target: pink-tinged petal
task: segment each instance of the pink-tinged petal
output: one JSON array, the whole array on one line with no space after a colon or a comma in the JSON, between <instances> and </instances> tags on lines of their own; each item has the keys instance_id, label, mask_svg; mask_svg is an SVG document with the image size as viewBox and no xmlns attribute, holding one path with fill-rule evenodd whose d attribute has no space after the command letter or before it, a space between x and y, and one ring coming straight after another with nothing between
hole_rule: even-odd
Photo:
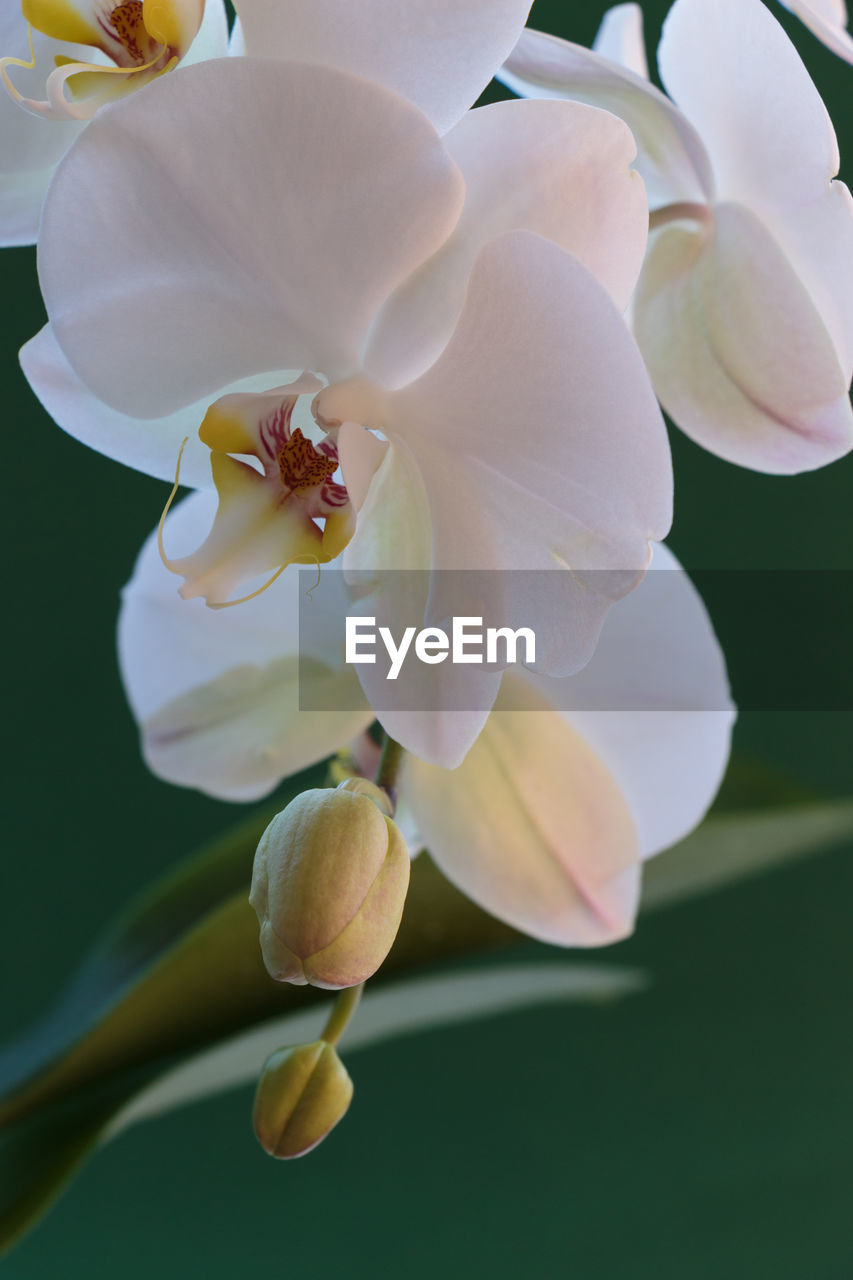
<instances>
[{"instance_id":1,"label":"pink-tinged petal","mask_svg":"<svg viewBox=\"0 0 853 1280\"><path fill-rule=\"evenodd\" d=\"M360 511L366 500L371 483L383 460L388 449L387 443L355 422L343 422L338 432L338 450L345 485L356 512ZM369 522L365 521L362 526L361 537Z\"/></svg>"},{"instance_id":2,"label":"pink-tinged petal","mask_svg":"<svg viewBox=\"0 0 853 1280\"><path fill-rule=\"evenodd\" d=\"M791 263L810 293L832 336L848 379L853 371L853 206L845 186L831 181L840 167L835 133L825 107L796 50L778 22L760 0L677 0L666 21L659 53L660 72L667 89L701 135L712 160L718 199L744 204L761 218L790 258Z\"/></svg>"},{"instance_id":3,"label":"pink-tinged petal","mask_svg":"<svg viewBox=\"0 0 853 1280\"><path fill-rule=\"evenodd\" d=\"M780 0L793 13L834 53L849 63L853 64L853 38L846 29L848 21L846 7L843 0Z\"/></svg>"},{"instance_id":4,"label":"pink-tinged petal","mask_svg":"<svg viewBox=\"0 0 853 1280\"><path fill-rule=\"evenodd\" d=\"M594 52L605 58L622 66L644 79L648 79L648 65L643 32L643 17L640 5L633 3L618 4L606 12L592 46Z\"/></svg>"},{"instance_id":5,"label":"pink-tinged petal","mask_svg":"<svg viewBox=\"0 0 853 1280\"><path fill-rule=\"evenodd\" d=\"M468 113L444 139L449 152L466 180L466 201L460 220L446 244L398 289L381 312L364 365L384 385L400 386L429 368L446 344L462 310L471 267L481 247L502 233L524 229L536 232L571 251L607 289L620 309L625 309L636 283L646 246L648 219L645 192L640 176L630 168L637 151L629 128L610 114L579 103L551 101L500 102Z\"/></svg>"},{"instance_id":6,"label":"pink-tinged petal","mask_svg":"<svg viewBox=\"0 0 853 1280\"><path fill-rule=\"evenodd\" d=\"M766 205L754 205L754 210L765 223L787 255L792 266L808 291L831 337L848 386L853 375L853 199L847 185L837 180L822 186L815 199L785 209L782 214Z\"/></svg>"},{"instance_id":7,"label":"pink-tinged petal","mask_svg":"<svg viewBox=\"0 0 853 1280\"><path fill-rule=\"evenodd\" d=\"M417 381L386 396L385 421L375 423L392 442L405 444L418 471L423 528L429 527L429 552L421 535L411 563L394 567L446 569L552 569L554 592L547 603L561 623L542 639L544 669L565 674L586 662L611 597L630 589L648 561L650 540L663 538L671 520L672 480L668 441L642 359L618 311L599 283L574 257L547 240L526 232L513 232L488 244L474 263L464 310L452 338L435 364ZM530 625L526 576L498 573L491 579L500 600L492 602L494 625ZM441 580L429 605L434 620L466 611L449 605ZM625 570L581 581L581 570ZM320 402L333 407L338 388L321 393ZM400 522L391 512L387 545Z\"/></svg>"},{"instance_id":8,"label":"pink-tinged petal","mask_svg":"<svg viewBox=\"0 0 853 1280\"><path fill-rule=\"evenodd\" d=\"M629 934L636 911L640 881L636 834L627 806L605 764L563 718L542 704L533 710L531 692L513 677L505 677L499 704L462 765L451 772L409 757L404 763L399 786L428 850L449 879L491 913L543 941L568 946L600 946Z\"/></svg>"},{"instance_id":9,"label":"pink-tinged petal","mask_svg":"<svg viewBox=\"0 0 853 1280\"><path fill-rule=\"evenodd\" d=\"M363 0L355 5L346 0L289 0L285 3L270 3L266 0L239 0L236 5L247 53L319 64L350 71L397 92L420 107L441 133L450 128L476 100L519 38L530 9L530 0L408 0L404 6L396 0Z\"/></svg>"},{"instance_id":10,"label":"pink-tinged petal","mask_svg":"<svg viewBox=\"0 0 853 1280\"><path fill-rule=\"evenodd\" d=\"M853 445L853 414L833 341L810 296L772 235L751 212L735 204L721 204L715 208L715 224L710 232L671 228L662 230L652 247L639 285L634 308L635 331L660 400L675 422L699 443L729 461L773 474L791 474L819 467L847 453Z\"/></svg>"},{"instance_id":11,"label":"pink-tinged petal","mask_svg":"<svg viewBox=\"0 0 853 1280\"><path fill-rule=\"evenodd\" d=\"M631 812L643 858L658 852L684 837L700 822L716 794L727 764L734 713L723 655L700 595L666 546L657 545L649 572L635 591L612 607L592 659L577 675L565 681L525 676L561 713L607 766Z\"/></svg>"},{"instance_id":12,"label":"pink-tinged petal","mask_svg":"<svg viewBox=\"0 0 853 1280\"><path fill-rule=\"evenodd\" d=\"M387 91L337 71L263 59L234 58L199 64L162 79L156 93L136 95L97 117L57 173L45 205L39 259L41 285L57 339L83 382L114 407L140 417L167 414L240 378L287 365L339 376L354 366L375 311L386 295L446 238L458 218L465 184L429 123L414 107Z\"/></svg>"},{"instance_id":13,"label":"pink-tinged petal","mask_svg":"<svg viewBox=\"0 0 853 1280\"><path fill-rule=\"evenodd\" d=\"M612 112L628 124L639 146L636 167L645 181L650 208L675 201L702 201L709 198L713 189L710 167L705 148L694 128L668 98L638 74L587 49L537 31L525 30L498 78L521 97L574 99Z\"/></svg>"},{"instance_id":14,"label":"pink-tinged petal","mask_svg":"<svg viewBox=\"0 0 853 1280\"><path fill-rule=\"evenodd\" d=\"M269 590L254 600L231 610L211 611L198 600L185 601L178 596L176 579L161 563L154 534L146 542L124 595L119 625L119 654L125 689L141 731L144 755L151 770L168 781L196 788L225 799L249 800L267 793L284 776L325 757L367 728L374 715L360 699L353 671L342 668L337 652L315 654L315 694L330 706L340 700L342 711L304 712L299 710L298 626L299 577L295 570L287 571ZM166 521L165 539L178 551L196 546L212 523L216 505L214 494L195 494L177 506Z\"/></svg>"}]
</instances>

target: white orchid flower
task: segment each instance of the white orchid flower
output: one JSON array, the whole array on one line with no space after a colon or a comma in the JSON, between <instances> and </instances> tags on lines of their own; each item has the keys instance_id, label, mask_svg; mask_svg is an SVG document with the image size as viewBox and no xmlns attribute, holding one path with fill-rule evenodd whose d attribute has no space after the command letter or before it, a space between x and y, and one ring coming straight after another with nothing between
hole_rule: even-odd
<instances>
[{"instance_id":1,"label":"white orchid flower","mask_svg":"<svg viewBox=\"0 0 853 1280\"><path fill-rule=\"evenodd\" d=\"M404 6L396 0L291 0L235 0L237 18L232 35L231 52L305 62L350 71L398 93L421 109L442 134L456 124L484 90L516 43L530 12L531 0L410 0Z\"/></svg>"},{"instance_id":2,"label":"white orchid flower","mask_svg":"<svg viewBox=\"0 0 853 1280\"><path fill-rule=\"evenodd\" d=\"M534 31L525 32L500 77L518 94L547 98L570 97L610 108L631 125L639 146L638 166L648 185L653 236L633 307L634 330L663 407L691 437L723 458L764 472L789 474L821 466L847 453L853 444L853 418L848 393L853 367L853 203L846 185L832 180L840 167L836 140L827 112L793 45L760 0L676 0L666 21L658 55L659 70L672 101L645 80L640 11L635 4L612 10L606 48L624 59L622 66L596 53Z\"/></svg>"},{"instance_id":3,"label":"white orchid flower","mask_svg":"<svg viewBox=\"0 0 853 1280\"><path fill-rule=\"evenodd\" d=\"M62 427L103 452L158 476L171 475L185 435L184 479L217 490L220 507L202 547L179 557L164 537L163 557L183 580L181 593L220 607L252 595L290 563L325 564L342 553L347 571L386 569L552 569L554 607L566 604L548 668L563 675L587 661L611 597L578 585L581 570L626 570L618 595L636 583L671 519L672 471L664 428L641 358L621 317L643 258L647 217L643 185L629 167L635 149L628 128L608 114L572 103L501 103L469 113L441 140L423 113L394 93L336 70L245 57L193 67L97 117L56 173L43 213L38 266L51 324L22 351L22 363L33 388ZM459 763L486 717L485 707L461 737L409 737L405 744L436 763ZM502 609L514 618L522 605L508 577ZM388 723L392 736L404 738L410 726ZM580 592L585 610L570 612Z\"/></svg>"},{"instance_id":4,"label":"white orchid flower","mask_svg":"<svg viewBox=\"0 0 853 1280\"><path fill-rule=\"evenodd\" d=\"M684 572L666 548L658 545L651 570L638 588L610 610L595 654L583 671L564 681L506 672L496 708L459 769L447 770L407 755L398 778L401 818L416 849L412 826L450 879L493 914L545 941L576 945L605 943L630 931L636 907L642 860L679 840L700 821L715 793L726 764L733 716L723 658L701 600ZM367 729L373 714L337 648L313 655L331 702L351 709L338 712L300 711L296 569L291 569L265 594L232 612L210 613L199 600L183 603L176 595L152 534L144 547L124 596L119 626L119 654L125 689L140 728L145 759L159 777L230 800L253 800L269 792L283 776L324 758ZM199 492L180 503L169 516L166 532L178 543L191 545L210 521L215 496ZM366 771L372 763L363 741L356 751Z\"/></svg>"},{"instance_id":5,"label":"white orchid flower","mask_svg":"<svg viewBox=\"0 0 853 1280\"><path fill-rule=\"evenodd\" d=\"M853 39L847 29L848 18L845 0L780 0L784 7L797 16L822 43L834 53L849 63L853 63Z\"/></svg>"},{"instance_id":6,"label":"white orchid flower","mask_svg":"<svg viewBox=\"0 0 853 1280\"><path fill-rule=\"evenodd\" d=\"M0 92L0 245L35 243L43 197L56 164L101 104L139 87L176 65L224 56L230 46L224 0L128 0L114 5L104 0L23 0L20 8L8 0L0 21L0 70L9 96ZM388 0L364 0L356 6L341 0L242 0L229 51L271 56L347 69L396 90L417 104L442 131L455 123L480 93L515 44L531 8L528 0L410 0L404 9Z\"/></svg>"},{"instance_id":7,"label":"white orchid flower","mask_svg":"<svg viewBox=\"0 0 853 1280\"><path fill-rule=\"evenodd\" d=\"M225 55L228 43L227 17L223 0L130 0L116 5L96 0L24 0L20 6L8 0L0 17L0 72L6 92L0 87L0 246L35 243L44 195L59 160L102 104L148 83L181 62L186 64Z\"/></svg>"}]
</instances>

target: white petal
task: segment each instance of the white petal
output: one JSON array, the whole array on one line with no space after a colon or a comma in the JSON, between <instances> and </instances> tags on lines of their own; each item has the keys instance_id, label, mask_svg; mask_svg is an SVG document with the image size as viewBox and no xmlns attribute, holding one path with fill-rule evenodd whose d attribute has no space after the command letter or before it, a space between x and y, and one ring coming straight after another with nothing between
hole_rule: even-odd
<instances>
[{"instance_id":1,"label":"white petal","mask_svg":"<svg viewBox=\"0 0 853 1280\"><path fill-rule=\"evenodd\" d=\"M643 17L640 5L633 3L618 4L606 12L592 46L593 51L603 57L618 64L647 80L649 73L643 31Z\"/></svg>"},{"instance_id":2,"label":"white petal","mask_svg":"<svg viewBox=\"0 0 853 1280\"><path fill-rule=\"evenodd\" d=\"M39 171L56 164L84 127L82 123L47 121L24 110L0 84L0 175L14 174L26 171ZM26 97L44 99L45 80L54 67L53 59L57 53L75 55L79 46L67 46L33 31L33 43L36 65L33 69L7 64L4 73L12 87ZM26 24L20 12L20 6L4 5L0 14L0 58L14 58L29 63L30 55Z\"/></svg>"},{"instance_id":3,"label":"white petal","mask_svg":"<svg viewBox=\"0 0 853 1280\"><path fill-rule=\"evenodd\" d=\"M525 24L531 0L408 0L403 6L396 0L298 0L270 4L267 0L238 0L236 6L243 28L246 52L338 67L393 89L422 109L441 132L451 127L476 100L514 45Z\"/></svg>"},{"instance_id":4,"label":"white petal","mask_svg":"<svg viewBox=\"0 0 853 1280\"><path fill-rule=\"evenodd\" d=\"M198 600L184 601L177 595L178 579L162 566L153 534L142 550L132 579L125 590L119 626L119 655L126 692L141 729L144 753L150 768L161 777L227 799L252 799L267 793L284 776L325 757L367 727L374 717L360 699L354 674L334 665L335 654L312 654L325 671L320 696L332 706L339 697L343 711L300 712L297 615L300 580L297 571L287 571L267 592L250 602L225 611L210 611ZM209 529L216 507L215 494L197 494L182 502L167 519L165 537L170 550L193 549Z\"/></svg>"},{"instance_id":5,"label":"white petal","mask_svg":"<svg viewBox=\"0 0 853 1280\"><path fill-rule=\"evenodd\" d=\"M718 199L743 203L760 217L789 255L795 270L811 293L836 344L840 360L849 377L853 370L853 207L845 187L831 182L839 167L838 145L827 111L794 46L761 0L677 0L667 19L659 52L660 72L668 90L702 136L713 165Z\"/></svg>"},{"instance_id":6,"label":"white petal","mask_svg":"<svg viewBox=\"0 0 853 1280\"><path fill-rule=\"evenodd\" d=\"M646 185L650 207L675 201L704 201L713 189L707 154L694 128L668 98L639 75L584 48L540 32L526 29L498 77L514 92L522 97L570 98L609 110L626 122L636 138L639 153L636 166Z\"/></svg>"},{"instance_id":7,"label":"white petal","mask_svg":"<svg viewBox=\"0 0 853 1280\"><path fill-rule=\"evenodd\" d=\"M712 161L719 198L751 203L753 198L784 201L802 198L802 189L825 182L839 170L837 145L827 112L793 44L761 0L676 0L665 22L658 54L659 72L668 92L701 135Z\"/></svg>"},{"instance_id":8,"label":"white petal","mask_svg":"<svg viewBox=\"0 0 853 1280\"><path fill-rule=\"evenodd\" d=\"M684 837L700 822L717 792L728 760L734 714L723 655L700 596L671 552L658 544L651 567L638 588L610 610L592 660L575 677L562 681L525 676L565 717L607 766L631 812L642 856L649 857Z\"/></svg>"},{"instance_id":9,"label":"white petal","mask_svg":"<svg viewBox=\"0 0 853 1280\"><path fill-rule=\"evenodd\" d=\"M772 474L790 474L821 466L845 454L853 445L853 420L845 378L831 338L810 297L768 230L747 209L731 204L717 206L715 227L708 237L679 228L663 229L652 247L634 303L635 331L661 402L679 426L695 440L727 460Z\"/></svg>"},{"instance_id":10,"label":"white petal","mask_svg":"<svg viewBox=\"0 0 853 1280\"><path fill-rule=\"evenodd\" d=\"M435 569L554 569L549 609L562 623L543 640L548 670L566 673L586 661L608 602L609 583L589 587L576 577L584 569L626 570L624 592L648 562L648 541L664 537L671 517L671 473L667 439L641 358L609 296L578 261L550 242L526 232L514 232L491 243L481 252L472 270L465 308L452 339L434 366L414 383L388 396L387 436L404 440L420 471L431 528L430 565ZM493 581L504 605L493 613L494 625L528 625L525 575L497 574ZM433 601L433 617L467 612Z\"/></svg>"},{"instance_id":11,"label":"white petal","mask_svg":"<svg viewBox=\"0 0 853 1280\"><path fill-rule=\"evenodd\" d=\"M0 247L35 244L37 237L41 209L46 190L54 171L53 165L41 170L30 170L12 174L0 173Z\"/></svg>"},{"instance_id":12,"label":"white petal","mask_svg":"<svg viewBox=\"0 0 853 1280\"><path fill-rule=\"evenodd\" d=\"M202 21L197 34L181 61L181 66L185 67L203 61L226 56L229 50L228 16L223 0L205 0Z\"/></svg>"},{"instance_id":13,"label":"white petal","mask_svg":"<svg viewBox=\"0 0 853 1280\"><path fill-rule=\"evenodd\" d=\"M31 244L36 242L42 203L56 164L85 126L80 123L47 121L24 110L0 83L0 246ZM11 65L3 67L3 74L13 88L26 97L43 98L45 81L53 66L53 57L63 46L35 31L32 43L37 65L32 69ZM29 62L30 56L26 25L18 5L5 5L0 12L0 56Z\"/></svg>"},{"instance_id":14,"label":"white petal","mask_svg":"<svg viewBox=\"0 0 853 1280\"><path fill-rule=\"evenodd\" d=\"M640 886L636 836L629 812L608 769L561 716L542 707L533 711L529 691L507 676L499 705L461 767L449 772L410 757L405 762L399 783L432 856L451 881L493 914L545 942L577 946L601 945L626 935L632 928Z\"/></svg>"},{"instance_id":15,"label":"white petal","mask_svg":"<svg viewBox=\"0 0 853 1280\"><path fill-rule=\"evenodd\" d=\"M199 442L198 431L210 402L205 398L171 414L157 419L132 418L109 407L90 392L76 375L58 345L49 323L21 349L20 362L32 389L55 422L70 435L104 455L157 478L173 481L181 444L187 440L181 461L180 483L195 488L212 488L210 448ZM290 384L300 371L281 370L236 383L225 389L225 394L238 391L257 392L268 390L271 385ZM300 401L297 411L304 429L306 417L313 424L307 401Z\"/></svg>"},{"instance_id":16,"label":"white petal","mask_svg":"<svg viewBox=\"0 0 853 1280\"><path fill-rule=\"evenodd\" d=\"M385 296L448 236L464 198L462 180L425 117L399 97L337 71L261 59L231 58L191 66L99 114L58 171L45 204L39 261L42 288L57 339L83 381L115 407L138 416L162 415L218 390L233 380L287 365L339 376L354 364L375 311Z\"/></svg>"},{"instance_id":17,"label":"white petal","mask_svg":"<svg viewBox=\"0 0 853 1280\"><path fill-rule=\"evenodd\" d=\"M379 465L359 506L356 531L342 558L351 583L375 578L378 586L367 596L362 587L349 612L374 617L376 627L387 626L398 641L407 625L425 623L428 603L431 533L429 503L415 459L402 440L384 448L384 454L378 454L374 436L362 429L344 425L338 438L342 468L348 486L366 448ZM355 666L363 689L384 729L404 747L425 760L451 768L459 764L481 730L500 685L500 676L446 663L437 668L410 660L393 683L386 679L388 664L381 649L377 662Z\"/></svg>"},{"instance_id":18,"label":"white petal","mask_svg":"<svg viewBox=\"0 0 853 1280\"><path fill-rule=\"evenodd\" d=\"M853 63L853 38L847 30L847 12L843 0L781 0L785 7L798 16L804 23L830 50L849 63Z\"/></svg>"},{"instance_id":19,"label":"white petal","mask_svg":"<svg viewBox=\"0 0 853 1280\"><path fill-rule=\"evenodd\" d=\"M397 290L381 313L365 361L366 368L385 385L400 386L428 368L446 344L462 309L470 269L479 250L494 237L517 228L534 231L574 253L605 287L623 311L635 287L645 251L648 222L645 192L639 175L630 168L637 151L629 128L609 114L578 103L549 101L502 102L469 112L444 140L466 181L466 202L456 229L441 250Z\"/></svg>"},{"instance_id":20,"label":"white petal","mask_svg":"<svg viewBox=\"0 0 853 1280\"><path fill-rule=\"evenodd\" d=\"M109 407L91 393L75 374L57 343L50 325L46 325L20 352L21 365L31 387L50 416L68 434L109 457L160 479L173 481L181 442L188 437L181 464L181 483L200 488L211 488L210 450L199 441L197 433L207 407L207 401L198 401L167 417L148 420L128 417Z\"/></svg>"}]
</instances>

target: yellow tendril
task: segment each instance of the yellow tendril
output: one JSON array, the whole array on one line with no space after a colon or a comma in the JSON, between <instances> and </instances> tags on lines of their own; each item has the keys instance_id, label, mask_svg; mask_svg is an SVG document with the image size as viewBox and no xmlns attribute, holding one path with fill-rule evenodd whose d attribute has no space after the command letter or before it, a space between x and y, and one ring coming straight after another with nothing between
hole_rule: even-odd
<instances>
[{"instance_id":1,"label":"yellow tendril","mask_svg":"<svg viewBox=\"0 0 853 1280\"><path fill-rule=\"evenodd\" d=\"M164 524L180 485L180 473L182 457L185 448L190 436L185 436L180 447L176 465L175 478L172 488L159 520L157 530L157 538L158 550L163 564L169 571L180 575L180 570L174 568L174 562L165 553L163 537Z\"/></svg>"}]
</instances>

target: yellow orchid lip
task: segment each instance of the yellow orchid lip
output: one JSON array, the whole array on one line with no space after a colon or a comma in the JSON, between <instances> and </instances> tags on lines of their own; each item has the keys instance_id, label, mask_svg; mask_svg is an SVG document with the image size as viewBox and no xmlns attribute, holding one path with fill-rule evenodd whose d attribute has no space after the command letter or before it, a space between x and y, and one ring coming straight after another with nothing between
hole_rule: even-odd
<instances>
[{"instance_id":1,"label":"yellow orchid lip","mask_svg":"<svg viewBox=\"0 0 853 1280\"><path fill-rule=\"evenodd\" d=\"M30 41L30 61L12 57L0 58L0 77L10 95L24 109L47 119L90 119L103 103L128 92L173 68L186 53L199 30L204 13L204 0L122 0L116 5L107 0L22 0L22 18L28 25ZM55 66L46 79L44 100L25 97L12 83L7 68L15 66L31 70L37 66L32 37L33 29L61 43L92 48L109 60L109 64L85 61L58 54L54 57Z\"/></svg>"},{"instance_id":2,"label":"yellow orchid lip","mask_svg":"<svg viewBox=\"0 0 853 1280\"><path fill-rule=\"evenodd\" d=\"M323 385L309 373L291 384L263 393L229 394L211 404L199 429L199 439L211 449L211 470L220 503L211 530L202 545L189 555L174 559L165 552L163 533L165 520L179 487L180 454L174 484L159 524L158 541L162 562L172 572L185 578L179 593L185 598L203 597L210 608L223 608L246 602L265 591L291 563L322 565L335 558L344 548L354 532L354 515L346 488L333 478L339 467L334 430L315 445L291 421L300 393L315 393ZM235 599L229 598L240 583L271 573L261 587ZM256 468L235 454L256 459L261 468Z\"/></svg>"}]
</instances>

